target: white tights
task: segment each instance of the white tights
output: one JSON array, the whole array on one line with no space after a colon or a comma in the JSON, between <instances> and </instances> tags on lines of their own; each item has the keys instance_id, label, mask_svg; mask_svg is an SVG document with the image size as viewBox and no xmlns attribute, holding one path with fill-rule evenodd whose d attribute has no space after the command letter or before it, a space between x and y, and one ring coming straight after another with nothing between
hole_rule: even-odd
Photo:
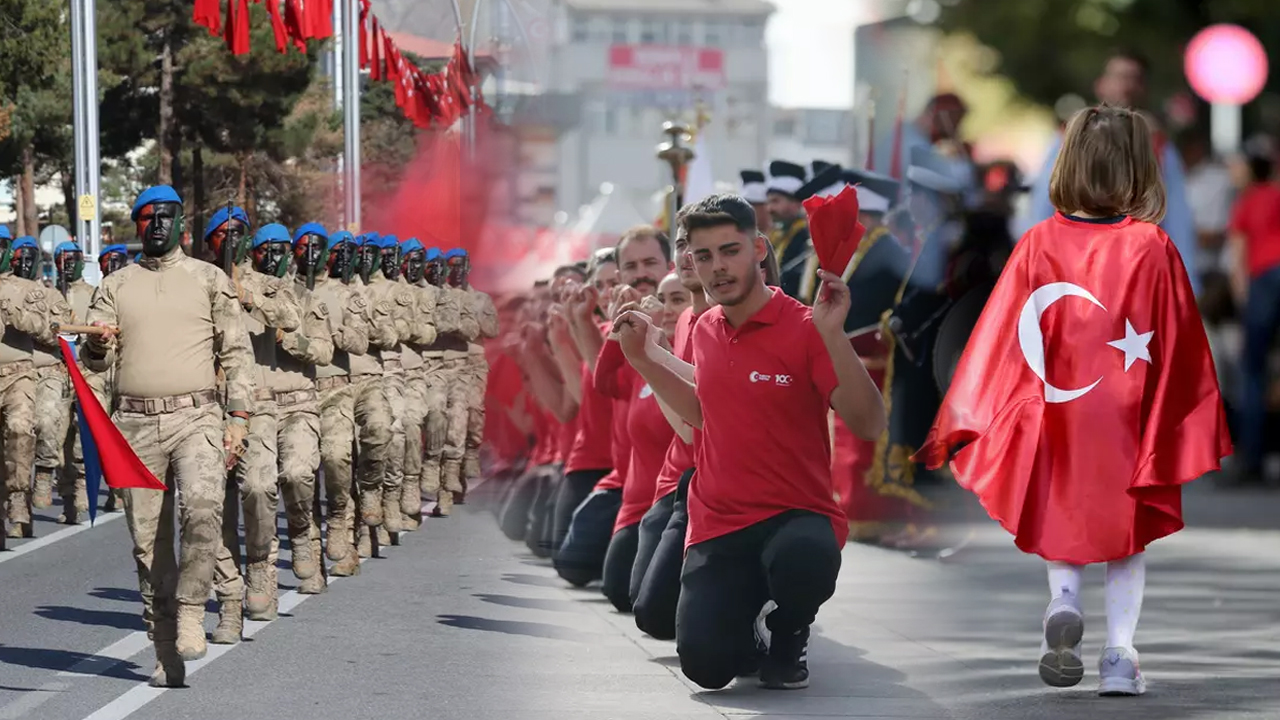
<instances>
[{"instance_id":1,"label":"white tights","mask_svg":"<svg viewBox=\"0 0 1280 720\"><path fill-rule=\"evenodd\" d=\"M1145 585L1145 554L1139 553L1127 558L1107 563L1105 592L1107 627L1107 647L1117 647L1133 650L1133 640L1141 609ZM1048 562L1048 578L1052 598L1057 598L1068 592L1079 603L1083 567L1056 562Z\"/></svg>"}]
</instances>

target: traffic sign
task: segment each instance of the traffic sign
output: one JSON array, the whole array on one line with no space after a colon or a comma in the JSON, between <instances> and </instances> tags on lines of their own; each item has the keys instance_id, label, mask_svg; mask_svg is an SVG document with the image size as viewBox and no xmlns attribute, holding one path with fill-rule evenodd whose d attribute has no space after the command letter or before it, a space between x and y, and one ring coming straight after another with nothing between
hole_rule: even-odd
<instances>
[{"instance_id":1,"label":"traffic sign","mask_svg":"<svg viewBox=\"0 0 1280 720\"><path fill-rule=\"evenodd\" d=\"M78 204L78 214L80 222L88 222L95 219L97 206L96 199L93 195L86 194L79 197Z\"/></svg>"}]
</instances>

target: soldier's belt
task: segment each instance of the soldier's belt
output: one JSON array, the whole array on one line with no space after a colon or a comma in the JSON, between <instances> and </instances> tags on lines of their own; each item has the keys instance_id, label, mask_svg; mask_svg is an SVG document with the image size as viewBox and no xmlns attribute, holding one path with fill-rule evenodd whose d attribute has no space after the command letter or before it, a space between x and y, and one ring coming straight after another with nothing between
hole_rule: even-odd
<instances>
[{"instance_id":1,"label":"soldier's belt","mask_svg":"<svg viewBox=\"0 0 1280 720\"><path fill-rule=\"evenodd\" d=\"M319 391L324 392L332 389L344 387L350 384L350 377L345 375L320 378L316 379L316 386Z\"/></svg>"},{"instance_id":2,"label":"soldier's belt","mask_svg":"<svg viewBox=\"0 0 1280 720\"><path fill-rule=\"evenodd\" d=\"M13 375L27 372L34 369L34 362L29 360L22 360L0 365L0 378L7 377Z\"/></svg>"},{"instance_id":3,"label":"soldier's belt","mask_svg":"<svg viewBox=\"0 0 1280 720\"><path fill-rule=\"evenodd\" d=\"M385 358L382 360L383 364L384 370L399 370L403 369L402 359L398 358Z\"/></svg>"},{"instance_id":4,"label":"soldier's belt","mask_svg":"<svg viewBox=\"0 0 1280 720\"><path fill-rule=\"evenodd\" d=\"M278 392L274 393L274 399L277 405L282 408L301 404L314 401L318 399L318 394L316 390L312 389L304 389L302 390L288 391Z\"/></svg>"},{"instance_id":5,"label":"soldier's belt","mask_svg":"<svg viewBox=\"0 0 1280 720\"><path fill-rule=\"evenodd\" d=\"M196 408L216 402L217 394L215 390L209 389L191 393L164 397L146 398L123 396L117 396L116 406L120 411L148 415L152 415L172 413L183 409Z\"/></svg>"},{"instance_id":6,"label":"soldier's belt","mask_svg":"<svg viewBox=\"0 0 1280 720\"><path fill-rule=\"evenodd\" d=\"M254 399L257 401L274 401L274 392L268 389L260 389L255 391Z\"/></svg>"}]
</instances>

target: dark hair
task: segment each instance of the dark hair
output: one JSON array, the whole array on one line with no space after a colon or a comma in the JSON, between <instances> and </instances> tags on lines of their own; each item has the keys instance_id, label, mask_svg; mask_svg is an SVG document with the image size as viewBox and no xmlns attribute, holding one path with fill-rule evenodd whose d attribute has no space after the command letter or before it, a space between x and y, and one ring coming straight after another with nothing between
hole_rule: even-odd
<instances>
[{"instance_id":1,"label":"dark hair","mask_svg":"<svg viewBox=\"0 0 1280 720\"><path fill-rule=\"evenodd\" d=\"M544 279L542 280L536 280L533 284L533 288L538 289L549 287L551 281Z\"/></svg>"},{"instance_id":2,"label":"dark hair","mask_svg":"<svg viewBox=\"0 0 1280 720\"><path fill-rule=\"evenodd\" d=\"M607 264L617 264L615 250L607 247L598 249L594 252L588 261L586 274L589 278L593 277L599 269L600 265Z\"/></svg>"},{"instance_id":3,"label":"dark hair","mask_svg":"<svg viewBox=\"0 0 1280 720\"><path fill-rule=\"evenodd\" d=\"M586 275L584 270L575 264L565 265L557 267L553 274L553 279L562 277L568 275L578 275L580 280L585 280Z\"/></svg>"},{"instance_id":4,"label":"dark hair","mask_svg":"<svg viewBox=\"0 0 1280 720\"><path fill-rule=\"evenodd\" d=\"M774 248L768 238L761 235L766 247L766 255L765 259L761 261L760 265L764 272L764 281L767 286L780 286L781 279L780 275L781 271Z\"/></svg>"},{"instance_id":5,"label":"dark hair","mask_svg":"<svg viewBox=\"0 0 1280 720\"><path fill-rule=\"evenodd\" d=\"M1151 66L1147 56L1136 49L1131 47L1120 47L1112 50L1107 56L1106 63L1110 63L1113 60L1119 59L1128 61L1138 65L1144 78L1149 77Z\"/></svg>"},{"instance_id":6,"label":"dark hair","mask_svg":"<svg viewBox=\"0 0 1280 720\"><path fill-rule=\"evenodd\" d=\"M686 232L691 233L695 230L731 225L741 232L748 233L757 233L755 210L744 198L737 194L715 194L687 207L678 219L680 227Z\"/></svg>"},{"instance_id":7,"label":"dark hair","mask_svg":"<svg viewBox=\"0 0 1280 720\"><path fill-rule=\"evenodd\" d=\"M1258 183L1270 180L1273 172L1273 162L1271 158L1258 155L1249 155L1248 160L1252 182Z\"/></svg>"},{"instance_id":8,"label":"dark hair","mask_svg":"<svg viewBox=\"0 0 1280 720\"><path fill-rule=\"evenodd\" d=\"M623 233L615 247L615 256L620 258L624 246L627 242L642 239L652 239L658 242L665 261L672 262L672 250L671 243L667 235L660 230L650 225L641 225L630 228Z\"/></svg>"}]
</instances>

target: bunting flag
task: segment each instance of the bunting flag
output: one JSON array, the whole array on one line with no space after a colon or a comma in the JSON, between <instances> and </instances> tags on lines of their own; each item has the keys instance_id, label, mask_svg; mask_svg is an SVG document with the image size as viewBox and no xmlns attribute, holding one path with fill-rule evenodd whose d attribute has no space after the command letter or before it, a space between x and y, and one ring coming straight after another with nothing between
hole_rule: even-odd
<instances>
[{"instance_id":1,"label":"bunting flag","mask_svg":"<svg viewBox=\"0 0 1280 720\"><path fill-rule=\"evenodd\" d=\"M359 34L359 67L366 70L369 66L370 61L368 45L368 17L370 13L370 7L369 0L361 0L361 5L358 30Z\"/></svg>"},{"instance_id":2,"label":"bunting flag","mask_svg":"<svg viewBox=\"0 0 1280 720\"><path fill-rule=\"evenodd\" d=\"M247 54L250 50L249 7L247 0L228 0L226 22L224 28L224 38L228 47L234 55L240 55Z\"/></svg>"},{"instance_id":3,"label":"bunting flag","mask_svg":"<svg viewBox=\"0 0 1280 720\"><path fill-rule=\"evenodd\" d=\"M80 426L82 447L86 471L86 488L92 522L96 515L97 499L102 478L111 489L149 489L163 491L167 489L136 455L89 387L80 370L71 344L65 339L60 339L61 353L73 387Z\"/></svg>"},{"instance_id":4,"label":"bunting flag","mask_svg":"<svg viewBox=\"0 0 1280 720\"><path fill-rule=\"evenodd\" d=\"M194 5L193 20L196 24L206 27L212 35L219 35L221 31L221 21L220 0L196 0Z\"/></svg>"},{"instance_id":5,"label":"bunting flag","mask_svg":"<svg viewBox=\"0 0 1280 720\"><path fill-rule=\"evenodd\" d=\"M267 5L267 10L272 26L273 33L277 51L282 54L287 52L289 41L289 35L285 21L281 14L281 8L279 0L268 0Z\"/></svg>"}]
</instances>

